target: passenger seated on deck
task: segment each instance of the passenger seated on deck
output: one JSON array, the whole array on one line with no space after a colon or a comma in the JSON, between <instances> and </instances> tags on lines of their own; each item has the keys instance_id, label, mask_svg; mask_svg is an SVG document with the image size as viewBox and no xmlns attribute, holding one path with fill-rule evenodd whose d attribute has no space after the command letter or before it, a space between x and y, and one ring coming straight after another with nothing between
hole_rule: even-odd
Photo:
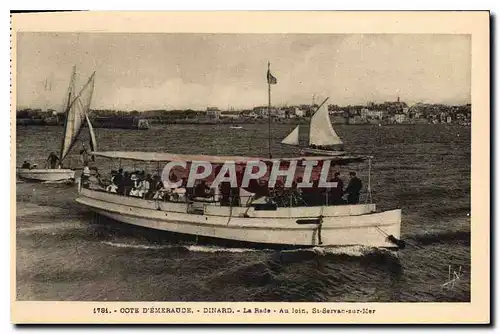
<instances>
[{"instance_id":1,"label":"passenger seated on deck","mask_svg":"<svg viewBox=\"0 0 500 334\"><path fill-rule=\"evenodd\" d=\"M28 161L24 161L21 168L26 169L30 169L30 163Z\"/></svg>"},{"instance_id":2,"label":"passenger seated on deck","mask_svg":"<svg viewBox=\"0 0 500 334\"><path fill-rule=\"evenodd\" d=\"M96 167L92 167L91 169L90 167L89 186L90 186L94 189L96 189L105 190L106 186L102 180L98 170Z\"/></svg>"},{"instance_id":3,"label":"passenger seated on deck","mask_svg":"<svg viewBox=\"0 0 500 334\"><path fill-rule=\"evenodd\" d=\"M153 194L153 190L152 183L153 185L153 180L150 174L147 174L145 180L143 181L143 185L144 197L148 199L152 198Z\"/></svg>"},{"instance_id":4,"label":"passenger seated on deck","mask_svg":"<svg viewBox=\"0 0 500 334\"><path fill-rule=\"evenodd\" d=\"M187 192L186 188L180 187L179 188L175 188L172 193L175 200L179 201L183 201L186 200Z\"/></svg>"},{"instance_id":5,"label":"passenger seated on deck","mask_svg":"<svg viewBox=\"0 0 500 334\"><path fill-rule=\"evenodd\" d=\"M118 193L120 193L120 185L124 184L123 183L123 169L120 168L117 173L115 173L111 180L118 188Z\"/></svg>"},{"instance_id":6,"label":"passenger seated on deck","mask_svg":"<svg viewBox=\"0 0 500 334\"><path fill-rule=\"evenodd\" d=\"M106 191L112 193L117 193L118 189L118 186L113 183L112 183L106 187Z\"/></svg>"},{"instance_id":7,"label":"passenger seated on deck","mask_svg":"<svg viewBox=\"0 0 500 334\"><path fill-rule=\"evenodd\" d=\"M137 184L136 188L138 189L140 197L144 198L149 191L150 189L150 180L151 178L149 174L148 173L148 178L143 179L139 179L136 183ZM148 179L149 177L149 181Z\"/></svg>"},{"instance_id":8,"label":"passenger seated on deck","mask_svg":"<svg viewBox=\"0 0 500 334\"><path fill-rule=\"evenodd\" d=\"M134 186L134 188L133 186L129 193L129 196L136 197L141 197L141 195L139 189Z\"/></svg>"},{"instance_id":9,"label":"passenger seated on deck","mask_svg":"<svg viewBox=\"0 0 500 334\"><path fill-rule=\"evenodd\" d=\"M117 175L117 171L113 170L110 173L110 183L114 183L115 176Z\"/></svg>"},{"instance_id":10,"label":"passenger seated on deck","mask_svg":"<svg viewBox=\"0 0 500 334\"><path fill-rule=\"evenodd\" d=\"M155 191L153 197L154 201L155 200L169 199L169 189L165 188L162 181L160 180L158 181L156 181Z\"/></svg>"},{"instance_id":11,"label":"passenger seated on deck","mask_svg":"<svg viewBox=\"0 0 500 334\"><path fill-rule=\"evenodd\" d=\"M206 183L206 182L207 181L203 180L195 186L194 192L194 196L197 197L206 198L211 196L210 189Z\"/></svg>"},{"instance_id":12,"label":"passenger seated on deck","mask_svg":"<svg viewBox=\"0 0 500 334\"><path fill-rule=\"evenodd\" d=\"M177 176L172 172L171 172L169 176L169 178L164 186L166 189L173 190L179 187L177 184L178 180ZM184 181L182 182L180 187L184 187L184 186L186 183Z\"/></svg>"}]
</instances>

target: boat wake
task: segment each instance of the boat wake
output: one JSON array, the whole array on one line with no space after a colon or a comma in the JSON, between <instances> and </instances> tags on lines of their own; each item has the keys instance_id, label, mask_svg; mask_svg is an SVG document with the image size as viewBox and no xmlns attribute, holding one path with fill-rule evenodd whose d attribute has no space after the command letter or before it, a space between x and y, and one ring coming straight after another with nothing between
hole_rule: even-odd
<instances>
[{"instance_id":1,"label":"boat wake","mask_svg":"<svg viewBox=\"0 0 500 334\"><path fill-rule=\"evenodd\" d=\"M87 228L85 225L76 223L55 223L51 224L45 223L41 225L40 225L25 227L19 227L15 230L20 233L33 232L51 231L72 230L80 229L83 230Z\"/></svg>"},{"instance_id":2,"label":"boat wake","mask_svg":"<svg viewBox=\"0 0 500 334\"><path fill-rule=\"evenodd\" d=\"M145 249L152 249L157 250L162 249L171 248L174 246L170 245L163 245L165 246L159 245L150 245L138 244L122 243L106 241L102 241L101 243L109 246L120 248L124 248Z\"/></svg>"},{"instance_id":3,"label":"boat wake","mask_svg":"<svg viewBox=\"0 0 500 334\"><path fill-rule=\"evenodd\" d=\"M71 180L55 180L53 181L43 181L40 183L45 184L64 184L71 185L75 184L75 181Z\"/></svg>"},{"instance_id":4,"label":"boat wake","mask_svg":"<svg viewBox=\"0 0 500 334\"><path fill-rule=\"evenodd\" d=\"M227 253L237 253L258 252L272 252L272 250L268 249L263 249L241 248L231 248L212 246L191 245L189 246L185 246L188 250L193 252L216 253L222 252Z\"/></svg>"},{"instance_id":5,"label":"boat wake","mask_svg":"<svg viewBox=\"0 0 500 334\"><path fill-rule=\"evenodd\" d=\"M146 249L158 250L163 249L175 249L184 250L192 252L209 253L217 253L221 252L228 253L237 253L256 252L260 252L273 251L268 249L263 250L259 249L243 248L229 248L213 246L172 244L166 245L143 244L131 243L125 243L106 241L102 241L101 243L109 246L121 248Z\"/></svg>"},{"instance_id":6,"label":"boat wake","mask_svg":"<svg viewBox=\"0 0 500 334\"><path fill-rule=\"evenodd\" d=\"M105 241L101 241L101 243L112 247L122 248L145 249L159 250L162 249L174 249L183 250L191 252L204 253L254 253L258 252L263 253L269 253L276 252L280 254L298 255L302 253L307 253L313 256L343 255L353 257L361 257L373 252L378 251L372 248L361 246L331 247L324 247L302 248L283 250L277 250L262 248L243 248L227 247L211 245L181 244L168 244L164 245L154 244L148 244L121 242Z\"/></svg>"}]
</instances>

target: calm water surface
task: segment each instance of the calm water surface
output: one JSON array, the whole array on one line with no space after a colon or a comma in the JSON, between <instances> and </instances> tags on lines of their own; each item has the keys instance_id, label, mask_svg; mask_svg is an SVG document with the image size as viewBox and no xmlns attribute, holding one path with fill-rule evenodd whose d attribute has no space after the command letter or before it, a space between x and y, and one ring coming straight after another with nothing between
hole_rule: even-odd
<instances>
[{"instance_id":1,"label":"calm water surface","mask_svg":"<svg viewBox=\"0 0 500 334\"><path fill-rule=\"evenodd\" d=\"M39 184L17 181L17 300L247 301L470 301L470 128L444 125L364 126L335 126L350 152L374 155L372 180L374 201L380 209L402 208L402 237L411 244L396 257L376 252L365 255L328 250L322 254L309 250L298 250L281 254L273 250L200 245L178 240L168 233L157 233L95 218L88 210L75 202L76 187L63 184ZM165 125L142 131L111 129L96 129L99 150L124 150L165 151L179 153L262 156L267 154L267 125L244 125L242 130L230 129L228 125ZM63 127L17 127L17 166L25 159L37 160L40 166L51 149L58 152ZM274 125L273 150L276 156L292 155L296 151L278 144L294 126ZM444 289L440 286L447 281L449 265L454 270L461 268L461 278L452 289ZM101 158L98 163L102 170L119 167L117 162ZM366 178L365 165L345 167L344 177L352 168ZM76 147L71 158L73 165L78 165L78 151ZM85 129L82 133L84 142L89 143ZM306 141L304 124L301 139Z\"/></svg>"}]
</instances>

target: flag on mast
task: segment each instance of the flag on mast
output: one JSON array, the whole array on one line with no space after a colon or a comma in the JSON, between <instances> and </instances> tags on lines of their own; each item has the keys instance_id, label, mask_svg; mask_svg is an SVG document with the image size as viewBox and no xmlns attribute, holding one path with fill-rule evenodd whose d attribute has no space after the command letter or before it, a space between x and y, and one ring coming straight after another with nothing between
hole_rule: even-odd
<instances>
[{"instance_id":1,"label":"flag on mast","mask_svg":"<svg viewBox=\"0 0 500 334\"><path fill-rule=\"evenodd\" d=\"M267 80L268 84L277 84L277 80L276 77L273 76L270 71L270 62L268 62L268 63Z\"/></svg>"}]
</instances>

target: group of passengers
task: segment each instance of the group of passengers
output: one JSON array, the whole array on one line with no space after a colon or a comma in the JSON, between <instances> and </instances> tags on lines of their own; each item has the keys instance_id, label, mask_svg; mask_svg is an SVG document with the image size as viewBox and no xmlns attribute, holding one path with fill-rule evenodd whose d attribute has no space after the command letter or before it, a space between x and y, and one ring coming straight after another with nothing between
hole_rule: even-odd
<instances>
[{"instance_id":1,"label":"group of passengers","mask_svg":"<svg viewBox=\"0 0 500 334\"><path fill-rule=\"evenodd\" d=\"M198 180L193 187L187 187L187 178L180 178L172 172L169 178L170 182L162 182L161 177L157 175L152 176L143 171L125 172L121 169L111 172L111 182L104 188L107 192L146 199L170 201L184 201L188 199L209 200L218 201L222 205L230 205L237 206L241 203L239 188L231 186L230 182L222 182L217 189L211 188L205 180ZM268 189L266 182L251 182L246 190L257 195L269 198L281 206L290 206L305 205L309 206L320 205L331 205L354 204L359 203L360 192L362 188L362 183L355 172L349 172L350 179L346 189L338 171L329 181L333 183L334 187L324 188L319 186L319 179L314 180L311 187L305 188L296 186L303 181L300 177L294 181L291 188L286 189L282 182L278 181L273 189Z\"/></svg>"},{"instance_id":2,"label":"group of passengers","mask_svg":"<svg viewBox=\"0 0 500 334\"><path fill-rule=\"evenodd\" d=\"M326 204L331 205L354 204L358 204L361 190L362 188L362 181L357 177L356 172L349 172L350 179L346 188L344 188L344 183L340 176L340 172L335 172L333 178L328 182L334 183L333 187L325 188L319 187L319 180L315 180L313 183L313 187L309 188L300 188L302 199L309 205L324 205ZM343 198L347 195L346 199Z\"/></svg>"},{"instance_id":3,"label":"group of passengers","mask_svg":"<svg viewBox=\"0 0 500 334\"><path fill-rule=\"evenodd\" d=\"M111 171L111 181L106 187L106 191L112 193L116 193L122 195L145 198L151 198L153 193L153 187L155 182L149 173L146 175L144 171L124 172L121 168L117 171Z\"/></svg>"}]
</instances>

